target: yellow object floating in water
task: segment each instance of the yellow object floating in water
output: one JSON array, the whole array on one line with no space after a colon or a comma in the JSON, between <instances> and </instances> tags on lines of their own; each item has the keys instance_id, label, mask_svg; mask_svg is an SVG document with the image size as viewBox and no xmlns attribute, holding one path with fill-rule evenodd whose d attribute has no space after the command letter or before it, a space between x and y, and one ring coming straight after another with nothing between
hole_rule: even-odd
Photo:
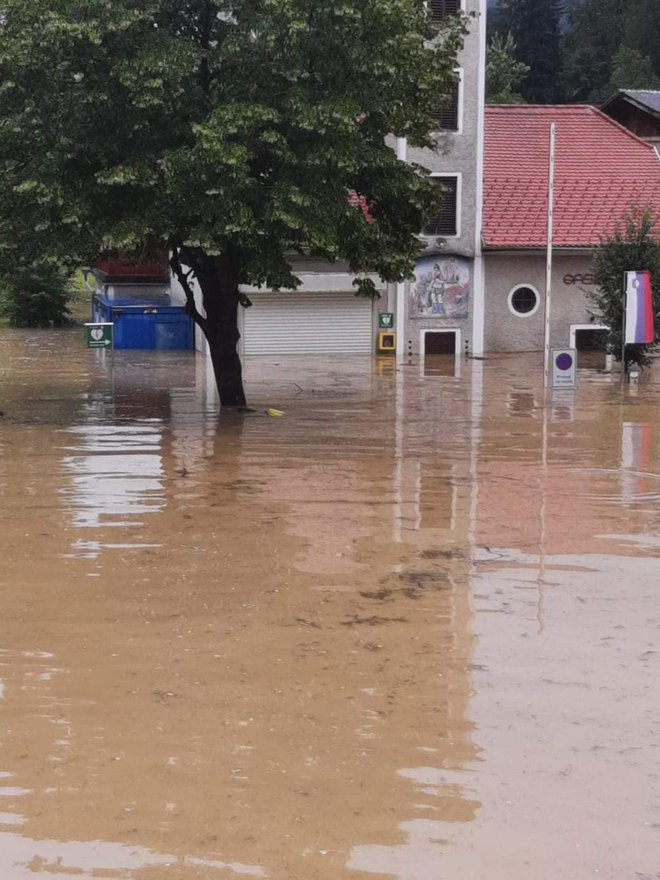
<instances>
[{"instance_id":1,"label":"yellow object floating in water","mask_svg":"<svg viewBox=\"0 0 660 880\"><path fill-rule=\"evenodd\" d=\"M273 417L280 417L284 416L284 412L280 410L270 408L266 410L267 415Z\"/></svg>"}]
</instances>

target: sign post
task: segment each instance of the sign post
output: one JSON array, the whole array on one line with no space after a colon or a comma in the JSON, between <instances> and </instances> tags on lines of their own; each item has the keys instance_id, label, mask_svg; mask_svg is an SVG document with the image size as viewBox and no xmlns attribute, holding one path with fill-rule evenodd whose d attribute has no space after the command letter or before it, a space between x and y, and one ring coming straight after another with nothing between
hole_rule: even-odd
<instances>
[{"instance_id":1,"label":"sign post","mask_svg":"<svg viewBox=\"0 0 660 880\"><path fill-rule=\"evenodd\" d=\"M86 333L86 342L87 348L94 349L112 349L113 345L113 324L106 322L85 323Z\"/></svg>"},{"instance_id":2,"label":"sign post","mask_svg":"<svg viewBox=\"0 0 660 880\"><path fill-rule=\"evenodd\" d=\"M379 329L392 330L394 326L394 314L391 312L384 312L378 314L378 323Z\"/></svg>"}]
</instances>

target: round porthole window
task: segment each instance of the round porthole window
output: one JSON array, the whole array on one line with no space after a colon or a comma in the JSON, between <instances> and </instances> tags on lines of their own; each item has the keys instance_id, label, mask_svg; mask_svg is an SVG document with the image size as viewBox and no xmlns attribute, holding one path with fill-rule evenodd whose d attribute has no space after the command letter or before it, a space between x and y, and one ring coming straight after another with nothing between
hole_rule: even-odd
<instances>
[{"instance_id":1,"label":"round porthole window","mask_svg":"<svg viewBox=\"0 0 660 880\"><path fill-rule=\"evenodd\" d=\"M524 317L528 317L532 315L537 311L540 300L538 293L531 285L518 285L509 294L508 302L510 311L517 316Z\"/></svg>"}]
</instances>

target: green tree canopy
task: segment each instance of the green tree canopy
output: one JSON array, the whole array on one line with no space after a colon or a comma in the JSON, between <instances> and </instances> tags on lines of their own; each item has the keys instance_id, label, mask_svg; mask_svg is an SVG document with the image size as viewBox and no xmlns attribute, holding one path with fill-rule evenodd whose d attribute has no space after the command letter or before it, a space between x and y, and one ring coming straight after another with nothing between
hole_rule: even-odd
<instances>
[{"instance_id":1,"label":"green tree canopy","mask_svg":"<svg viewBox=\"0 0 660 880\"><path fill-rule=\"evenodd\" d=\"M568 25L562 48L562 88L568 101L601 101L611 93L612 82L619 81L621 72L626 74L624 79L633 79L637 87L653 88L653 83L660 74L660 6L657 0L579 0L569 12ZM629 54L636 49L636 55Z\"/></svg>"},{"instance_id":2,"label":"green tree canopy","mask_svg":"<svg viewBox=\"0 0 660 880\"><path fill-rule=\"evenodd\" d=\"M600 93L595 93L600 102L606 100L619 90L624 89L656 89L660 84L660 79L653 70L651 59L647 56L643 56L639 50L626 47L622 47L613 55L610 80Z\"/></svg>"},{"instance_id":3,"label":"green tree canopy","mask_svg":"<svg viewBox=\"0 0 660 880\"><path fill-rule=\"evenodd\" d=\"M487 102L493 104L516 104L523 103L521 85L530 70L529 66L522 62L516 60L516 46L513 37L509 32L505 37L500 34L495 34L491 39L488 46L486 74L486 92Z\"/></svg>"},{"instance_id":4,"label":"green tree canopy","mask_svg":"<svg viewBox=\"0 0 660 880\"><path fill-rule=\"evenodd\" d=\"M529 0L500 0L492 8L489 20L489 32L498 34L503 38L511 31L516 45L515 59L527 63L531 70L522 85L523 99L529 102L563 100L570 102L600 102L612 93L613 84L628 80L628 87L656 88L660 74L660 0Z\"/></svg>"},{"instance_id":5,"label":"green tree canopy","mask_svg":"<svg viewBox=\"0 0 660 880\"><path fill-rule=\"evenodd\" d=\"M563 6L561 0L500 0L493 14L493 33L505 38L511 33L516 48L515 59L527 66L529 70L521 85L523 99L527 102L544 104L556 102L559 97L558 88L560 60L560 23Z\"/></svg>"},{"instance_id":6,"label":"green tree canopy","mask_svg":"<svg viewBox=\"0 0 660 880\"><path fill-rule=\"evenodd\" d=\"M660 76L660 3L656 0L628 0L623 27L624 33L623 45L638 50L643 57L647 57L656 76Z\"/></svg>"},{"instance_id":7,"label":"green tree canopy","mask_svg":"<svg viewBox=\"0 0 660 880\"><path fill-rule=\"evenodd\" d=\"M660 241L658 237L659 219L650 207L633 206L616 225L613 234L604 240L594 255L594 274L598 288L591 296L594 315L598 322L609 326L608 345L618 361L622 356L624 300L624 276L626 272L648 270L651 274L656 330L656 335L660 329ZM644 366L649 364L655 346L639 345L628 345L626 351L626 361Z\"/></svg>"},{"instance_id":8,"label":"green tree canopy","mask_svg":"<svg viewBox=\"0 0 660 880\"><path fill-rule=\"evenodd\" d=\"M415 145L430 145L437 97L450 92L465 25L452 16L440 29L431 25L425 5L417 0L35 0L5 0L0 33L0 267L21 254L24 260L53 257L71 264L86 264L110 249L135 251L151 244L168 246L185 287L189 287L183 266L191 267L201 286L205 314L198 313L189 295L189 310L207 335L223 404L244 402L240 364L236 351L239 283L294 286L290 254L303 253L331 260L344 259L353 272L374 272L391 281L410 275L419 246L417 233L437 204L437 191L423 170L400 163L386 141L389 134L407 138ZM371 216L351 206L347 194L364 196Z\"/></svg>"}]
</instances>

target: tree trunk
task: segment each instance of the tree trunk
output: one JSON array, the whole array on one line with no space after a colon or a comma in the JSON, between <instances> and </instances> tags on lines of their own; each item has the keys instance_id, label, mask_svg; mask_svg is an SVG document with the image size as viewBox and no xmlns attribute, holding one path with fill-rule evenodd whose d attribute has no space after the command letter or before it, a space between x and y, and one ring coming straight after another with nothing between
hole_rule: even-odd
<instances>
[{"instance_id":1,"label":"tree trunk","mask_svg":"<svg viewBox=\"0 0 660 880\"><path fill-rule=\"evenodd\" d=\"M242 367L237 348L240 337L238 326L239 289L237 266L226 256L214 257L204 256L196 268L196 272L202 293L203 304L206 315L202 328L207 340L222 407L236 407L245 406L246 402L243 385Z\"/></svg>"}]
</instances>

